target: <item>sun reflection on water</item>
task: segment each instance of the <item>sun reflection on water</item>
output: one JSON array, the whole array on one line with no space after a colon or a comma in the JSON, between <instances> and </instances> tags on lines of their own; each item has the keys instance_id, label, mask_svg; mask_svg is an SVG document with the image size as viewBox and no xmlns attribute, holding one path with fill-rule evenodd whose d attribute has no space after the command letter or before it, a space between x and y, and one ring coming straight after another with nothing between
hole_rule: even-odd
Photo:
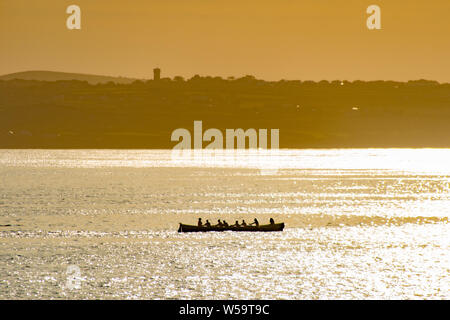
<instances>
[{"instance_id":1,"label":"sun reflection on water","mask_svg":"<svg viewBox=\"0 0 450 320\"><path fill-rule=\"evenodd\" d=\"M2 177L0 205L0 298L165 299L169 298L186 299L450 299L450 240L448 218L450 214L450 149L349 149L345 150L280 150L254 162L255 154L219 154L213 163L200 159L184 159L175 163L169 150L4 150L0 152L0 173ZM251 220L256 215L262 222L271 217L286 223L287 227L282 233L222 233L180 234L175 231L179 222L194 223L198 215L213 221L218 218ZM82 274L81 289L72 291L63 290L67 265L78 265ZM264 172L265 164L276 160L277 166L268 166Z\"/></svg>"}]
</instances>

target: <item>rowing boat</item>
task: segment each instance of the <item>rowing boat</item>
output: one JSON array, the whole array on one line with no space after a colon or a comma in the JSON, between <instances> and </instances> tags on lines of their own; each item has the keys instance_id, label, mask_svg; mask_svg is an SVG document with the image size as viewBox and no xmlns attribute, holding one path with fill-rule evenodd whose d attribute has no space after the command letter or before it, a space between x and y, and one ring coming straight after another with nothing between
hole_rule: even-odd
<instances>
[{"instance_id":1,"label":"rowing boat","mask_svg":"<svg viewBox=\"0 0 450 320\"><path fill-rule=\"evenodd\" d=\"M229 226L225 227L213 226L208 227L204 226L200 226L188 225L180 223L178 230L178 232L198 232L221 231L236 231L259 232L264 232L283 231L284 227L284 223L279 223L263 225L255 226Z\"/></svg>"}]
</instances>

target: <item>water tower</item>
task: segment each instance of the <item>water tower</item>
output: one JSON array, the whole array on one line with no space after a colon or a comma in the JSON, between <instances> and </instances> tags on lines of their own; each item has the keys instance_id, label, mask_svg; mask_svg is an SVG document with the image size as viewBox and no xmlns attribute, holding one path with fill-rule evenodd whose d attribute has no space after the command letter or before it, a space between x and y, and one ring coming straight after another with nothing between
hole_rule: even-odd
<instances>
[{"instance_id":1,"label":"water tower","mask_svg":"<svg viewBox=\"0 0 450 320\"><path fill-rule=\"evenodd\" d=\"M160 80L161 73L161 69L159 68L154 68L153 71L153 80L155 81Z\"/></svg>"}]
</instances>

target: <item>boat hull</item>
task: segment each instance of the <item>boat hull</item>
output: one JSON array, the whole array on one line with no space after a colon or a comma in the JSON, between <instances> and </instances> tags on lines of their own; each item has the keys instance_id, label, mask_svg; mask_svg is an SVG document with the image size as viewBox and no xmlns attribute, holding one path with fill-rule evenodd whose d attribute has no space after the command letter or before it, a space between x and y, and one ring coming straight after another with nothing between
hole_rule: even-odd
<instances>
[{"instance_id":1,"label":"boat hull","mask_svg":"<svg viewBox=\"0 0 450 320\"><path fill-rule=\"evenodd\" d=\"M180 223L178 230L178 232L209 232L213 231L220 232L226 231L249 232L270 232L283 231L284 227L284 223L280 223L256 226L252 226L238 227L234 226L222 227L215 227L217 226L208 227L202 226L202 227L190 225L182 224Z\"/></svg>"}]
</instances>

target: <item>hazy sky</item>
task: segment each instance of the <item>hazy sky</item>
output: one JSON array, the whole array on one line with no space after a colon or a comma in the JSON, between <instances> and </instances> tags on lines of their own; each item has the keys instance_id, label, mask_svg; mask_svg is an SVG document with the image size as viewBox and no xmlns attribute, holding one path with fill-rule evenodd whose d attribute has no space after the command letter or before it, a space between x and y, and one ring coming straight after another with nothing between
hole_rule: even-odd
<instances>
[{"instance_id":1,"label":"hazy sky","mask_svg":"<svg viewBox=\"0 0 450 320\"><path fill-rule=\"evenodd\" d=\"M423 78L450 83L450 0L127 0L0 0L0 74L31 70L48 70L146 78L151 78L153 67L160 66L163 76L217 75L226 77L250 74L267 80L290 79L314 80L327 79L369 80L376 79L408 80ZM82 30L67 30L66 25L66 8L72 4L80 5L82 14ZM382 30L368 30L366 26L366 7L374 3L381 7Z\"/></svg>"}]
</instances>

